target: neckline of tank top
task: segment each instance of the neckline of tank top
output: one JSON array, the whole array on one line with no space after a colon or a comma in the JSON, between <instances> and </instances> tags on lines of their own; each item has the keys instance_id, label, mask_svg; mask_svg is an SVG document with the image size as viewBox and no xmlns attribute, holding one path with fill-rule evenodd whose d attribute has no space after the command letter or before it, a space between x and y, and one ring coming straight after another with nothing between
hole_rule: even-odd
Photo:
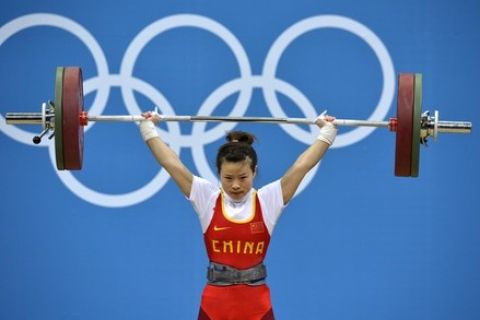
<instances>
[{"instance_id":1,"label":"neckline of tank top","mask_svg":"<svg viewBox=\"0 0 480 320\"><path fill-rule=\"evenodd\" d=\"M251 188L249 192L241 199L239 200L235 200L232 198L222 189L222 193L224 197L224 201L230 206L236 208L236 207L240 207L246 204L249 198L250 200L250 195L254 192L254 188Z\"/></svg>"}]
</instances>

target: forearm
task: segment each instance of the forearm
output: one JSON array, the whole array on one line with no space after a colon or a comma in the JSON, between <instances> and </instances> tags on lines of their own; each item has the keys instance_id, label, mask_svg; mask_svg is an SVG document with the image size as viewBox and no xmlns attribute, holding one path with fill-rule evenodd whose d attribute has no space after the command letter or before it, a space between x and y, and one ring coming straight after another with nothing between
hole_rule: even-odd
<instances>
[{"instance_id":1,"label":"forearm","mask_svg":"<svg viewBox=\"0 0 480 320\"><path fill-rule=\"evenodd\" d=\"M320 140L317 140L305 150L296 160L292 166L288 171L292 171L297 175L304 176L309 171L322 159L328 149L330 145L325 142Z\"/></svg>"},{"instance_id":2,"label":"forearm","mask_svg":"<svg viewBox=\"0 0 480 320\"><path fill-rule=\"evenodd\" d=\"M163 167L169 172L179 168L180 167L184 167L179 158L177 154L163 141L158 137L154 137L156 138L149 139L146 143L149 148L157 161Z\"/></svg>"},{"instance_id":3,"label":"forearm","mask_svg":"<svg viewBox=\"0 0 480 320\"><path fill-rule=\"evenodd\" d=\"M158 137L155 137L150 139L146 142L151 151L155 158L158 162L169 174L176 183L182 192L184 194L188 197L190 194L191 188L193 181L193 175L189 170L182 162L176 153L164 142Z\"/></svg>"},{"instance_id":4,"label":"forearm","mask_svg":"<svg viewBox=\"0 0 480 320\"><path fill-rule=\"evenodd\" d=\"M192 174L181 161L177 154L160 138L154 122L150 119L141 122L140 127L140 132L144 141L145 141L154 156L160 165L167 171L183 193L188 197L190 194L191 188L193 181L193 176Z\"/></svg>"},{"instance_id":5,"label":"forearm","mask_svg":"<svg viewBox=\"0 0 480 320\"><path fill-rule=\"evenodd\" d=\"M337 131L336 127L331 123L335 118L330 116L326 116L327 118L324 117L325 112L317 118L316 122L320 127L320 131L318 137L298 158L292 167L292 170L297 174L301 175L302 177L317 164L324 155L328 149L333 143L336 137Z\"/></svg>"},{"instance_id":6,"label":"forearm","mask_svg":"<svg viewBox=\"0 0 480 320\"><path fill-rule=\"evenodd\" d=\"M302 153L284 175L281 180L283 199L285 205L293 197L298 187L305 176L318 162L322 159L329 147L329 144L325 143L324 141L316 140L313 144Z\"/></svg>"},{"instance_id":7,"label":"forearm","mask_svg":"<svg viewBox=\"0 0 480 320\"><path fill-rule=\"evenodd\" d=\"M324 119L319 117L317 120L321 126L321 130L317 139L298 157L294 163L281 179L283 198L285 204L292 198L305 175L322 159L329 147L334 142L336 135L336 129L334 125L325 121ZM333 121L334 117L329 117L327 121Z\"/></svg>"}]
</instances>

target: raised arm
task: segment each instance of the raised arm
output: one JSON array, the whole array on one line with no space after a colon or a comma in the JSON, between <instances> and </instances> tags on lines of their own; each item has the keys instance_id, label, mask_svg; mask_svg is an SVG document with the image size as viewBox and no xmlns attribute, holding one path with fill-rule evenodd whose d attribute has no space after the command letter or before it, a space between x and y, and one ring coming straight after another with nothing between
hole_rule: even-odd
<instances>
[{"instance_id":1,"label":"raised arm","mask_svg":"<svg viewBox=\"0 0 480 320\"><path fill-rule=\"evenodd\" d=\"M148 112L144 114L146 120L142 121L140 125L140 131L144 140L150 149L152 153L161 166L167 171L185 196L189 197L193 180L193 176L189 169L183 164L178 156L165 142L161 140L156 129L156 124L162 119L155 113Z\"/></svg>"},{"instance_id":2,"label":"raised arm","mask_svg":"<svg viewBox=\"0 0 480 320\"><path fill-rule=\"evenodd\" d=\"M329 116L319 116L316 121L316 124L321 128L320 133L316 141L305 150L297 159L281 179L281 183L283 199L284 204L288 203L295 193L298 187L305 176L322 158L335 139L337 130L332 121L336 118Z\"/></svg>"}]
</instances>

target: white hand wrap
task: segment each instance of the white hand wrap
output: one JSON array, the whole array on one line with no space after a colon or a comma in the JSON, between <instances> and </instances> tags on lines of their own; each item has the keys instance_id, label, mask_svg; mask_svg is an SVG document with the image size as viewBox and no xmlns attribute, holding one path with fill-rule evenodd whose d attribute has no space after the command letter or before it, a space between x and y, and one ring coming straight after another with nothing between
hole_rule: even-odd
<instances>
[{"instance_id":1,"label":"white hand wrap","mask_svg":"<svg viewBox=\"0 0 480 320\"><path fill-rule=\"evenodd\" d=\"M317 139L325 142L330 145L332 145L336 137L337 133L337 129L335 125L329 122L327 122L320 130L320 132L317 138Z\"/></svg>"},{"instance_id":2,"label":"white hand wrap","mask_svg":"<svg viewBox=\"0 0 480 320\"><path fill-rule=\"evenodd\" d=\"M330 145L332 145L336 137L337 133L337 129L335 125L331 122L325 120L325 116L326 112L325 110L321 115L317 117L316 122L319 127L320 127L320 131L318 136L317 139L322 141Z\"/></svg>"},{"instance_id":3,"label":"white hand wrap","mask_svg":"<svg viewBox=\"0 0 480 320\"><path fill-rule=\"evenodd\" d=\"M151 120L142 120L140 124L140 132L142 136L144 141L146 142L151 139L156 137L160 137L157 131L156 126Z\"/></svg>"}]
</instances>

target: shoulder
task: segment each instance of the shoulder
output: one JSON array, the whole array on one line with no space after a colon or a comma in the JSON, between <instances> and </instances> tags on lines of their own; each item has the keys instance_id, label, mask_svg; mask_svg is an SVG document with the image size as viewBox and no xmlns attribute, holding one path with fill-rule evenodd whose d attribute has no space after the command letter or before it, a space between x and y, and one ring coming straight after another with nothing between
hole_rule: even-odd
<instances>
[{"instance_id":1,"label":"shoulder","mask_svg":"<svg viewBox=\"0 0 480 320\"><path fill-rule=\"evenodd\" d=\"M275 211L280 208L284 207L282 190L281 183L280 179L272 182L260 188L257 193L260 202L262 206L268 207Z\"/></svg>"},{"instance_id":2,"label":"shoulder","mask_svg":"<svg viewBox=\"0 0 480 320\"><path fill-rule=\"evenodd\" d=\"M219 189L219 187L214 184L210 181L204 178L194 175L193 176L193 184L197 185L197 186L209 188L215 189Z\"/></svg>"},{"instance_id":3,"label":"shoulder","mask_svg":"<svg viewBox=\"0 0 480 320\"><path fill-rule=\"evenodd\" d=\"M270 234L272 234L277 221L281 214L285 206L283 202L283 198L281 184L281 180L279 179L268 184L259 189L257 193L260 204L262 211L263 217Z\"/></svg>"},{"instance_id":4,"label":"shoulder","mask_svg":"<svg viewBox=\"0 0 480 320\"><path fill-rule=\"evenodd\" d=\"M199 197L199 196L203 198L213 194L219 194L220 190L219 186L215 185L215 184L208 180L194 175L193 178L192 186L190 194L189 199L192 200Z\"/></svg>"},{"instance_id":5,"label":"shoulder","mask_svg":"<svg viewBox=\"0 0 480 320\"><path fill-rule=\"evenodd\" d=\"M260 197L266 197L280 193L281 195L281 180L279 179L272 182L271 182L264 186L259 189L258 189L257 193L259 196Z\"/></svg>"}]
</instances>

